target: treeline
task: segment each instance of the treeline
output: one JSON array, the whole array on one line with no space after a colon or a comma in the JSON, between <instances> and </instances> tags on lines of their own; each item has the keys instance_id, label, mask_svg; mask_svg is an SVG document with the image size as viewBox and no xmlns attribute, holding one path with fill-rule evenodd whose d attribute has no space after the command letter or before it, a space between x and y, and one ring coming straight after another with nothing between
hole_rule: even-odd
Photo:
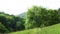
<instances>
[{"instance_id":1,"label":"treeline","mask_svg":"<svg viewBox=\"0 0 60 34\"><path fill-rule=\"evenodd\" d=\"M35 28L40 27L44 27L52 25L59 23L60 23L60 9L56 10L57 9L48 9L38 6L33 6L33 7L28 9L26 17L26 19L16 16L7 14L3 12L0 12L0 33L8 32L12 32L21 30Z\"/></svg>"},{"instance_id":2,"label":"treeline","mask_svg":"<svg viewBox=\"0 0 60 34\"><path fill-rule=\"evenodd\" d=\"M3 12L0 12L0 33L12 32L25 29L25 26L23 25L24 23L24 19L16 16L7 14Z\"/></svg>"}]
</instances>

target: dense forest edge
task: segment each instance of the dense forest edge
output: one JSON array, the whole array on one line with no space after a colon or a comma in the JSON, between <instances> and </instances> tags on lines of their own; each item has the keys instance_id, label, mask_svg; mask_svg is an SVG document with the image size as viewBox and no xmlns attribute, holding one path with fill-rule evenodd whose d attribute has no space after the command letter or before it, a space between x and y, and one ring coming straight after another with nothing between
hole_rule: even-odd
<instances>
[{"instance_id":1,"label":"dense forest edge","mask_svg":"<svg viewBox=\"0 0 60 34\"><path fill-rule=\"evenodd\" d=\"M19 16L10 15L3 12L0 12L0 33L9 33L18 31L31 29L36 28L41 28L50 26L60 23L60 8L56 9L49 9L39 6L34 6L30 8L29 8L27 12L25 12L27 13L23 15L25 15L23 18Z\"/></svg>"}]
</instances>

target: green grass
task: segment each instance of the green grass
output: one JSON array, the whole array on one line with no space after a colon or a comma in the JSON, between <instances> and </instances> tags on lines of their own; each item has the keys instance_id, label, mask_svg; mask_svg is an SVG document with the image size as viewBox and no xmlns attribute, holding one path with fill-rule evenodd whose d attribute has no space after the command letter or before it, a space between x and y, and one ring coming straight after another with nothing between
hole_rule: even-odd
<instances>
[{"instance_id":1,"label":"green grass","mask_svg":"<svg viewBox=\"0 0 60 34\"><path fill-rule=\"evenodd\" d=\"M36 28L27 30L15 32L9 33L12 34L60 34L60 24L56 24L54 25L42 28Z\"/></svg>"}]
</instances>

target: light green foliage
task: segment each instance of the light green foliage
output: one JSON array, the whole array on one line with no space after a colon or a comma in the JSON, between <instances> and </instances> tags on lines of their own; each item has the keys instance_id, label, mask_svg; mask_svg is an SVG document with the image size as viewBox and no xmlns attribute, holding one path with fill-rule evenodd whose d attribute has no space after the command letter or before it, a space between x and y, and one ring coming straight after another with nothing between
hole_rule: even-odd
<instances>
[{"instance_id":1,"label":"light green foliage","mask_svg":"<svg viewBox=\"0 0 60 34\"><path fill-rule=\"evenodd\" d=\"M30 9L28 9L27 16L26 17L26 21L25 25L26 29L37 27L39 27L41 23L40 22L41 18L40 20L41 14L41 10L45 8L43 8L35 6L34 6Z\"/></svg>"},{"instance_id":2,"label":"light green foliage","mask_svg":"<svg viewBox=\"0 0 60 34\"><path fill-rule=\"evenodd\" d=\"M58 18L58 11L57 10L47 9L42 7L36 6L31 7L33 8L28 9L28 11L26 17L25 28L27 29L37 27L42 27L49 26L54 24L59 23Z\"/></svg>"}]
</instances>

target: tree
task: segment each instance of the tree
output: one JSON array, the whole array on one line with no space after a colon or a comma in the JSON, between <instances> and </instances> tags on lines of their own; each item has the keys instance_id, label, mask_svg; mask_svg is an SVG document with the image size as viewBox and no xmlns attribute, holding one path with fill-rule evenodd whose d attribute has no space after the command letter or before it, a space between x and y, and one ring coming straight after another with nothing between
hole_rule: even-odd
<instances>
[{"instance_id":1,"label":"tree","mask_svg":"<svg viewBox=\"0 0 60 34\"><path fill-rule=\"evenodd\" d=\"M7 14L2 12L2 14L0 11L0 21L2 25L0 25L10 32L15 31L21 30L25 29L24 23L24 19L20 17L12 15ZM0 31L4 32L3 31L5 32L4 29ZM2 26L3 25L5 26Z\"/></svg>"},{"instance_id":2,"label":"tree","mask_svg":"<svg viewBox=\"0 0 60 34\"><path fill-rule=\"evenodd\" d=\"M58 11L56 10L49 9L49 10L45 8L36 6L31 7L33 8L28 9L27 15L26 16L26 20L25 27L26 29L38 27L43 27L51 25L58 23Z\"/></svg>"},{"instance_id":3,"label":"tree","mask_svg":"<svg viewBox=\"0 0 60 34\"><path fill-rule=\"evenodd\" d=\"M33 6L30 10L29 8L27 13L26 20L26 24L25 22L26 29L32 28L35 27L40 27L41 23L42 22L44 22L40 19L42 19L42 12L45 11L45 8L40 7L36 6Z\"/></svg>"},{"instance_id":4,"label":"tree","mask_svg":"<svg viewBox=\"0 0 60 34\"><path fill-rule=\"evenodd\" d=\"M0 33L5 33L9 32L7 28L6 30L6 28L3 24L2 25L0 21Z\"/></svg>"}]
</instances>

